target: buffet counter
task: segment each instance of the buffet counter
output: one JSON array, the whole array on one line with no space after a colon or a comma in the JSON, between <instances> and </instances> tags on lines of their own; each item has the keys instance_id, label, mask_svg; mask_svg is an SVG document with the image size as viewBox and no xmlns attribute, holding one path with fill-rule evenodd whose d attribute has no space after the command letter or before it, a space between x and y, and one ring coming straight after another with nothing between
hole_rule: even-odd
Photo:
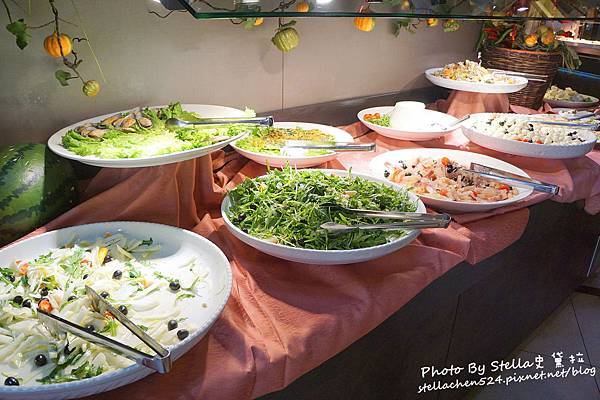
<instances>
[{"instance_id":1,"label":"buffet counter","mask_svg":"<svg viewBox=\"0 0 600 400\"><path fill-rule=\"evenodd\" d=\"M339 266L304 265L274 258L249 247L232 236L225 227L219 211L219 204L225 192L246 178L265 174L265 168L236 154L221 151L210 156L179 163L141 169L104 169L87 184L84 202L34 233L97 221L126 220L146 221L174 225L197 232L217 244L227 256L233 268L234 284L231 297L222 315L204 340L176 362L172 372L164 376L154 374L146 379L93 398L163 399L177 392L178 398L249 399L279 390L342 351L385 321L430 285L458 265L471 264L477 267L518 240L527 228L530 213L528 206L547 200L545 195L537 194L520 203L487 213L454 215L452 225L446 230L425 229L417 240L394 254L367 263ZM534 177L561 186L561 192L554 200L565 202L584 201L588 213L600 212L600 151L595 150L584 157L574 160L537 160L495 153L495 157L508 160L524 169ZM377 141L379 152L406 147L419 147L413 143L382 138L358 123L343 128L361 141ZM470 143L458 132L444 138L422 143L427 147L468 149L473 152L490 152ZM362 170L369 157L346 154L326 167ZM420 364L408 365L416 373Z\"/></svg>"}]
</instances>

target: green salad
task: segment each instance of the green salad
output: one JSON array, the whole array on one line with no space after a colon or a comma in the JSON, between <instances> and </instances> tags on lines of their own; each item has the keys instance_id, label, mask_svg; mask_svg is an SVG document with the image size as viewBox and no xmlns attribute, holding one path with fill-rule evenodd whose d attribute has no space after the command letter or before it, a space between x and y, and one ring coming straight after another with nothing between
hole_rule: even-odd
<instances>
[{"instance_id":1,"label":"green salad","mask_svg":"<svg viewBox=\"0 0 600 400\"><path fill-rule=\"evenodd\" d=\"M198 120L199 116L194 113L183 110L180 103L173 103L166 107L160 108L147 108L116 114L94 124L88 123L67 132L62 139L62 143L65 148L81 156L93 156L105 159L140 158L167 154L204 147L217 143L256 128L250 125L222 125L167 128L164 122L171 117L186 121Z\"/></svg>"},{"instance_id":2,"label":"green salad","mask_svg":"<svg viewBox=\"0 0 600 400\"><path fill-rule=\"evenodd\" d=\"M257 153L280 155L285 154L285 146L287 141L304 141L324 143L330 143L335 142L334 136L316 129L291 128L269 127L265 127L255 130L246 137L236 142L236 146L245 150ZM320 155L331 153L331 151L325 150L308 150L305 154L309 156Z\"/></svg>"},{"instance_id":3,"label":"green salad","mask_svg":"<svg viewBox=\"0 0 600 400\"><path fill-rule=\"evenodd\" d=\"M376 210L414 212L417 206L409 197L405 191L400 191L383 184L350 175L338 176L326 174L320 171L300 170L287 167L282 170L271 170L266 177L246 180L229 193L231 204L227 216L233 224L243 231L255 237L288 246L310 249L325 250L345 250L371 247L387 243L404 235L404 231L356 231L339 234L332 234L320 228L321 224L329 222L351 225L361 223L379 223L383 220L375 218L368 218L347 213L334 208L322 206L327 203L333 203L344 207Z\"/></svg>"}]
</instances>

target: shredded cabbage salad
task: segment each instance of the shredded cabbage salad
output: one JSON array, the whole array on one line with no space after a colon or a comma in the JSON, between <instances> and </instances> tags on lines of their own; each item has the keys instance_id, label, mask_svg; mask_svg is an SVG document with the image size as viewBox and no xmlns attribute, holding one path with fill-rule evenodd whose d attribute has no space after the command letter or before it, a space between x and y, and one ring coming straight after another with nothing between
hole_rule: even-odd
<instances>
[{"instance_id":1,"label":"shredded cabbage salad","mask_svg":"<svg viewBox=\"0 0 600 400\"><path fill-rule=\"evenodd\" d=\"M196 328L182 311L182 306L189 301L199 301L198 306L207 307L208 270L201 267L195 258L186 260L180 265L162 263L148 259L161 248L150 237L145 240L131 239L120 233L107 233L93 243L73 240L68 244L31 260L16 260L0 269L0 371L5 379L5 385L34 385L67 382L88 378L129 366L134 362L107 349L60 330L55 331L48 328L37 318L37 308L41 309L148 353L154 353L110 314L102 315L93 310L84 288L88 285L164 346L172 346L186 339Z\"/></svg>"}]
</instances>

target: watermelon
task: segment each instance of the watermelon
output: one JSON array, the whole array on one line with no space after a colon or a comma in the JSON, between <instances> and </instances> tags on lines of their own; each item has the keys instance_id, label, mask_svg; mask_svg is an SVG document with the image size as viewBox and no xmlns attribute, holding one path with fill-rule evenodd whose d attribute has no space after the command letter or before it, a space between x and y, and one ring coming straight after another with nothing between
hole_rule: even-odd
<instances>
[{"instance_id":1,"label":"watermelon","mask_svg":"<svg viewBox=\"0 0 600 400\"><path fill-rule=\"evenodd\" d=\"M19 144L0 147L0 247L28 233L46 223L74 206L77 197L76 180L73 168L69 162L51 152L45 144Z\"/></svg>"}]
</instances>

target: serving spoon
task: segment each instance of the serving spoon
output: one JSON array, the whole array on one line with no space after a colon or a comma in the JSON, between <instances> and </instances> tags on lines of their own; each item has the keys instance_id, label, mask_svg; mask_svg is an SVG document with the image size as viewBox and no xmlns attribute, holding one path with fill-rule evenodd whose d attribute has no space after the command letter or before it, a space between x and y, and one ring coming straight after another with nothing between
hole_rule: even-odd
<instances>
[{"instance_id":1,"label":"serving spoon","mask_svg":"<svg viewBox=\"0 0 600 400\"><path fill-rule=\"evenodd\" d=\"M187 127L197 125L212 125L235 124L254 124L262 126L273 126L274 120L273 116L267 116L265 117L244 117L222 118L204 118L197 121L184 121L177 118L170 118L166 120L166 126L169 128L174 128Z\"/></svg>"}]
</instances>

